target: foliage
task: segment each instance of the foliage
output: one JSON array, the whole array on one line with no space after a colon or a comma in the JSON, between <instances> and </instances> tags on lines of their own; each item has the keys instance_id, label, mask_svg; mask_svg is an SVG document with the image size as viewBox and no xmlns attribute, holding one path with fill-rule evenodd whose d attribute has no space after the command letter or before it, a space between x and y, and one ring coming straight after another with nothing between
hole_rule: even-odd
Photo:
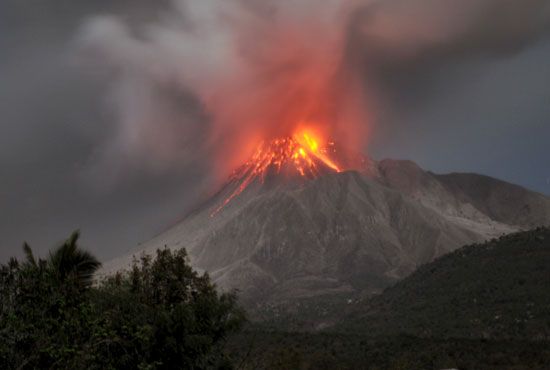
<instances>
[{"instance_id":1,"label":"foliage","mask_svg":"<svg viewBox=\"0 0 550 370\"><path fill-rule=\"evenodd\" d=\"M298 370L399 370L422 369L426 370L465 369L492 370L496 369L521 370L547 369L550 362L550 341L468 339L460 338L440 339L405 336L373 337L365 334L343 333L334 333L274 332L255 327L236 334L229 344L234 363L239 364L242 370L285 370L289 369Z\"/></svg>"},{"instance_id":2,"label":"foliage","mask_svg":"<svg viewBox=\"0 0 550 370\"><path fill-rule=\"evenodd\" d=\"M229 367L222 348L228 334L238 330L244 319L243 312L237 307L235 294L218 294L207 275L199 275L189 267L185 250L173 251L158 249L156 259L146 256L135 262L131 272L117 274L92 287L92 276L101 264L91 255L77 246L79 233L75 233L45 259L36 260L29 245L24 245L26 260L21 262L13 258L6 264L0 266L0 368L13 369L51 368L62 369L119 369L124 368L149 369L176 368L195 369Z\"/></svg>"},{"instance_id":3,"label":"foliage","mask_svg":"<svg viewBox=\"0 0 550 370\"><path fill-rule=\"evenodd\" d=\"M344 332L351 331L369 333L373 335L392 335L405 334L424 337L449 338L479 338L505 340L510 339L539 340L550 340L550 291L548 287L550 280L550 228L539 228L534 230L511 234L483 243L462 248L418 269L415 273L385 291L379 296L358 305L355 310L337 329Z\"/></svg>"},{"instance_id":4,"label":"foliage","mask_svg":"<svg viewBox=\"0 0 550 370\"><path fill-rule=\"evenodd\" d=\"M153 261L147 255L135 262L132 271L125 276L120 274L110 278L96 291L94 301L103 313L108 330L100 336L106 341L101 347L102 367L147 368L171 368L199 369L216 367L225 362L221 346L224 342L228 333L236 331L244 320L244 313L236 308L236 298L234 294L218 294L206 274L200 276L186 263L187 255L184 249L172 253L169 249L157 250L157 258ZM116 359L116 364L111 364L112 359Z\"/></svg>"},{"instance_id":5,"label":"foliage","mask_svg":"<svg viewBox=\"0 0 550 370\"><path fill-rule=\"evenodd\" d=\"M484 243L464 247L420 268L412 275L375 297L350 297L345 304L344 297L337 297L341 303L318 299L299 304L299 317L311 316L323 319L327 326L323 331L312 326L313 332L287 331L290 326L301 328L290 315L276 307L271 315L264 315L268 320L248 327L244 333L238 333L229 343L235 362L245 369L515 369L547 369L550 362L550 292L548 285L550 278L550 228L539 228L534 230L507 235ZM332 326L336 316L329 312L325 315L316 314L331 307L340 310L340 322Z\"/></svg>"},{"instance_id":6,"label":"foliage","mask_svg":"<svg viewBox=\"0 0 550 370\"><path fill-rule=\"evenodd\" d=\"M422 267L406 279L373 298L354 298L338 297L338 301L319 299L296 303L288 314L298 312L301 316L281 328L298 327L302 316L312 315L332 323L336 320L331 311L349 312L350 316L334 327L316 332L294 332L278 329L279 321L272 319L248 326L244 332L238 330L244 321L244 313L237 307L235 294L218 294L206 274L199 275L189 267L185 251L158 250L154 259L147 255L135 261L131 271L119 273L93 285L91 277L99 265L96 259L77 247L78 234L74 234L46 259L36 259L28 245L23 246L26 258L23 262L13 259L0 267L0 368L113 369L230 368L235 365L242 369L431 369L454 368L496 369L541 369L550 363L550 293L547 286L550 273L550 229L539 229L510 235L482 244L465 247ZM280 317L281 310L275 306L263 318Z\"/></svg>"}]
</instances>

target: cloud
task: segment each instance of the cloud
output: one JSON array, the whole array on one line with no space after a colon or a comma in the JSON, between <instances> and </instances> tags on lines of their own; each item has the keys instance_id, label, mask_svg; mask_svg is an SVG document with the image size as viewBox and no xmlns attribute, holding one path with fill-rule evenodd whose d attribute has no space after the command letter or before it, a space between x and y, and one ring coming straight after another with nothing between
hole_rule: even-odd
<instances>
[{"instance_id":1,"label":"cloud","mask_svg":"<svg viewBox=\"0 0 550 370\"><path fill-rule=\"evenodd\" d=\"M297 125L313 121L331 134L350 141L358 137L359 121L365 121L358 113L361 104L349 104L359 100L360 93L345 67L345 42L348 16L355 2L332 0L321 3L313 1L292 2L288 1L259 3L234 0L221 1L207 0L202 2L174 1L174 10L158 22L132 28L114 17L95 17L83 27L79 42L87 56L96 56L96 60L107 61L114 75L111 95L119 133L108 145L104 153L125 153L133 158L148 157L138 161L145 165L214 159L208 164L216 168L215 173L226 173L243 160L262 138L292 134ZM196 112L202 112L200 119L187 113L190 106L173 98L179 96L192 96ZM110 159L102 162L113 164Z\"/></svg>"},{"instance_id":2,"label":"cloud","mask_svg":"<svg viewBox=\"0 0 550 370\"><path fill-rule=\"evenodd\" d=\"M549 30L550 9L546 0L370 0L289 1L204 0L199 2L175 0L171 11L150 24L130 25L112 16L97 17L89 20L80 33L79 43L88 55L107 62L113 77L110 99L118 127L117 133L105 147L96 167L117 174L132 163L159 170L201 161L216 168L215 173L225 173L245 158L257 141L268 136L289 134L299 122L314 121L332 136L356 145L365 143L357 139L365 136L378 105L383 103L382 91L399 87L403 76L428 71L436 65L474 57L497 57L517 52Z\"/></svg>"},{"instance_id":3,"label":"cloud","mask_svg":"<svg viewBox=\"0 0 550 370\"><path fill-rule=\"evenodd\" d=\"M180 216L208 190L202 180L218 161L229 162L233 149L246 152L247 143L239 140L242 134L265 135L264 129L282 121L277 109L300 101L303 83L320 75L330 89L341 118L355 115L353 107L367 108L367 118L356 125L369 125L369 151L379 158L394 156L417 160L429 169L441 171L466 170L498 176L548 193L547 174L548 100L550 92L544 82L548 80L548 0L405 0L361 1L277 0L163 1L136 0L68 2L25 2L9 0L0 2L0 59L1 171L0 198L3 208L0 226L2 249L0 259L17 252L24 238L45 251L74 228L81 227L88 244L107 258L149 237ZM65 58L71 51L78 55L77 64ZM268 114L261 107L275 101ZM393 122L377 115L392 114ZM89 184L104 191L91 193ZM304 70L307 78L295 79ZM468 153L463 152L464 142L468 142ZM69 43L79 26L77 38ZM249 118L261 116L259 123Z\"/></svg>"},{"instance_id":4,"label":"cloud","mask_svg":"<svg viewBox=\"0 0 550 370\"><path fill-rule=\"evenodd\" d=\"M369 62L379 66L383 64L393 67L416 66L431 68L433 63L447 62L461 58L478 57L497 57L516 53L538 39L550 30L550 3L546 0L382 0L365 5L357 12L352 25L355 37Z\"/></svg>"}]
</instances>

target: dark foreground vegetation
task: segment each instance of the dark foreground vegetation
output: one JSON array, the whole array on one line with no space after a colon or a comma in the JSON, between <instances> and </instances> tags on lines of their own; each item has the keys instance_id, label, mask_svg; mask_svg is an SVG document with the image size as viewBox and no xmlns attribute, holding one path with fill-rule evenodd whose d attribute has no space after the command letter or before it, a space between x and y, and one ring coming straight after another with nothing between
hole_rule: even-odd
<instances>
[{"instance_id":1,"label":"dark foreground vegetation","mask_svg":"<svg viewBox=\"0 0 550 370\"><path fill-rule=\"evenodd\" d=\"M158 250L154 260L147 256L136 262L130 272L116 275L94 285L92 276L101 265L94 257L77 247L78 233L74 233L68 240L45 259L36 259L29 247L25 245L26 260L21 262L15 259L0 267L0 369L187 369L224 368L230 365L223 349L227 335L240 327L244 317L236 305L235 296L231 294L218 294L207 275L199 275L189 267L185 251Z\"/></svg>"},{"instance_id":2,"label":"dark foreground vegetation","mask_svg":"<svg viewBox=\"0 0 550 370\"><path fill-rule=\"evenodd\" d=\"M129 272L116 274L100 282L94 282L93 277L100 264L94 257L77 246L78 234L74 234L45 259L36 259L28 246L24 245L25 261L11 260L0 268L0 369L290 369L507 369L517 370L550 369L550 229L541 228L531 231L513 234L483 244L468 246L424 266L407 278L375 297L331 304L325 299L312 300L309 305L301 305L300 316L327 319L310 332L289 330L289 326L274 320L244 324L244 313L238 308L235 294L219 294L206 275L199 275L189 267L185 251L158 250L155 258L144 257L137 261Z\"/></svg>"},{"instance_id":3,"label":"dark foreground vegetation","mask_svg":"<svg viewBox=\"0 0 550 370\"><path fill-rule=\"evenodd\" d=\"M444 369L515 370L550 370L550 342L544 341L464 339L456 338L452 339L422 338L410 336L373 337L365 334L339 333L296 333L263 331L259 328L250 328L230 339L229 348L234 363L244 370L362 370L440 370Z\"/></svg>"}]
</instances>

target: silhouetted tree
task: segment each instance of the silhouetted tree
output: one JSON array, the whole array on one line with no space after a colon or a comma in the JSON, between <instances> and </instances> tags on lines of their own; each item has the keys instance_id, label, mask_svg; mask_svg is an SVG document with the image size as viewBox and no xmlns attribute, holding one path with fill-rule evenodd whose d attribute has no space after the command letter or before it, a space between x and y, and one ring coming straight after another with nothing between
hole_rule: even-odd
<instances>
[{"instance_id":1,"label":"silhouetted tree","mask_svg":"<svg viewBox=\"0 0 550 370\"><path fill-rule=\"evenodd\" d=\"M158 250L156 259L146 256L135 262L131 272L121 272L93 286L93 276L101 264L94 256L78 247L79 232L74 232L64 243L50 253L46 259L37 259L28 243L23 245L25 260L21 263L13 257L6 265L0 265L0 369L54 368L59 369L141 369L174 368L191 369L218 368L230 365L222 350L227 334L239 329L244 319L244 313L237 307L235 294L219 294L211 283L207 274L199 275L189 267L185 251Z\"/></svg>"},{"instance_id":2,"label":"silhouetted tree","mask_svg":"<svg viewBox=\"0 0 550 370\"><path fill-rule=\"evenodd\" d=\"M50 253L48 260L47 259L48 266L55 277L62 283L69 279L74 279L77 284L82 287L88 287L92 282L93 276L101 264L95 257L88 252L79 248L77 244L80 235L79 231L75 231L71 235L63 244L54 251ZM27 258L31 263L35 263L33 255L29 247L25 243Z\"/></svg>"}]
</instances>

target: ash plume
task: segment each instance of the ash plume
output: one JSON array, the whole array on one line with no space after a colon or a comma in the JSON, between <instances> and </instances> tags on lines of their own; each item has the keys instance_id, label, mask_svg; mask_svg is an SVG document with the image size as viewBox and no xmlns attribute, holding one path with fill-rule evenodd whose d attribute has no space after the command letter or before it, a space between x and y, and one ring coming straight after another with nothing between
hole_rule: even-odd
<instances>
[{"instance_id":1,"label":"ash plume","mask_svg":"<svg viewBox=\"0 0 550 370\"><path fill-rule=\"evenodd\" d=\"M99 171L110 170L114 177L128 164L160 170L199 162L214 169L213 174L222 177L249 154L261 138L290 134L297 124L313 122L335 139L357 148L364 148L368 141L369 131L376 130L376 117L386 90L393 88L397 77L428 70L435 65L473 58L500 58L517 52L549 31L550 23L550 8L547 0L367 0L289 1L206 0L194 1L175 0L170 9L148 24L135 24L110 16L94 17L82 27L78 42L88 62L99 63L109 68L112 89L108 97L118 126L118 134L104 148L96 163Z\"/></svg>"}]
</instances>

